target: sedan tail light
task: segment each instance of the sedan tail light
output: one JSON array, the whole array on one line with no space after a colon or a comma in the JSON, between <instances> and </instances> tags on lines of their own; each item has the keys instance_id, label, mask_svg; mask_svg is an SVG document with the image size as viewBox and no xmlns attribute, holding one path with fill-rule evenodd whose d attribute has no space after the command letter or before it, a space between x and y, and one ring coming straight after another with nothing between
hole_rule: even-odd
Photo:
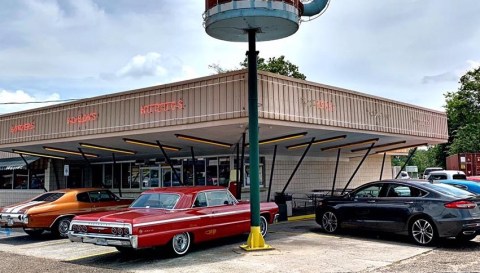
<instances>
[{"instance_id":1,"label":"sedan tail light","mask_svg":"<svg viewBox=\"0 0 480 273\"><path fill-rule=\"evenodd\" d=\"M455 202L450 202L445 204L444 206L447 208L460 209L472 209L477 207L477 204L473 202L469 201L453 201Z\"/></svg>"}]
</instances>

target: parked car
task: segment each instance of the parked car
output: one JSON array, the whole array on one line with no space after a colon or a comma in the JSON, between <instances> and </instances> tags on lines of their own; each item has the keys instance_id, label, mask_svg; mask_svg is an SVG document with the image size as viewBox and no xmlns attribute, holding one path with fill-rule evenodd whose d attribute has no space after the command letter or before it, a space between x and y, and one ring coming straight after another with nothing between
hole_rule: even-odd
<instances>
[{"instance_id":1,"label":"parked car","mask_svg":"<svg viewBox=\"0 0 480 273\"><path fill-rule=\"evenodd\" d=\"M398 178L401 179L410 179L410 177L408 173L409 172L403 171L402 170Z\"/></svg>"},{"instance_id":2,"label":"parked car","mask_svg":"<svg viewBox=\"0 0 480 273\"><path fill-rule=\"evenodd\" d=\"M450 185L466 190L475 194L480 194L480 183L478 182L466 180L460 180L451 179L447 180L438 180L434 182L436 182Z\"/></svg>"},{"instance_id":3,"label":"parked car","mask_svg":"<svg viewBox=\"0 0 480 273\"><path fill-rule=\"evenodd\" d=\"M460 179L462 180L466 180L467 178L464 172L463 171L453 170L442 170L440 171L431 171L426 179L430 181L439 180L450 180L454 179L456 180Z\"/></svg>"},{"instance_id":4,"label":"parked car","mask_svg":"<svg viewBox=\"0 0 480 273\"><path fill-rule=\"evenodd\" d=\"M480 176L467 176L467 180L471 181L480 182Z\"/></svg>"},{"instance_id":5,"label":"parked car","mask_svg":"<svg viewBox=\"0 0 480 273\"><path fill-rule=\"evenodd\" d=\"M316 209L316 221L326 233L334 233L343 228L357 228L396 233L407 235L418 245L431 245L440 237L455 237L459 240L466 241L475 238L480 229L480 197L467 191L443 184L426 182L421 180L385 180L368 183L343 196L328 197L320 202Z\"/></svg>"},{"instance_id":6,"label":"parked car","mask_svg":"<svg viewBox=\"0 0 480 273\"><path fill-rule=\"evenodd\" d=\"M120 252L129 252L135 249L150 248L168 244L173 254L180 256L187 253L192 243L196 243L209 240L246 233L250 232L250 204L246 201L237 201L225 187L211 186L198 186L194 187L175 187L151 189L142 193L132 204L128 209L113 213L108 212L89 214L77 216L72 221L68 235L71 241L116 247ZM273 202L260 203L260 228L263 236L267 235L268 225L274 223L278 216L278 206Z\"/></svg>"},{"instance_id":7,"label":"parked car","mask_svg":"<svg viewBox=\"0 0 480 273\"><path fill-rule=\"evenodd\" d=\"M424 171L422 178L425 179L427 179L429 174L431 173L429 172L435 171L439 171L444 169L440 167L427 167Z\"/></svg>"},{"instance_id":8,"label":"parked car","mask_svg":"<svg viewBox=\"0 0 480 273\"><path fill-rule=\"evenodd\" d=\"M32 236L38 236L46 230L50 230L56 237L67 237L67 234L71 219L76 215L100 211L113 210L125 208L132 204L133 199L121 199L109 190L97 188L81 188L77 189L66 189L53 191L44 193L30 200L2 208L0 214L0 225L11 227L22 227L26 233Z\"/></svg>"}]
</instances>

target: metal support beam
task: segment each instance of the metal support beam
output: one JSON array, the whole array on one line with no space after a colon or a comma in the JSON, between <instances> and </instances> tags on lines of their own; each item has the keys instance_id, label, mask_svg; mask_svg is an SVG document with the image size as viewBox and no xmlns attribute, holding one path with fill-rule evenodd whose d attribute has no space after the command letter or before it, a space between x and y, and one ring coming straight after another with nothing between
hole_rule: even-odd
<instances>
[{"instance_id":1,"label":"metal support beam","mask_svg":"<svg viewBox=\"0 0 480 273\"><path fill-rule=\"evenodd\" d=\"M409 162L415 153L418 147L415 147L411 153L408 157L404 164L402 166L400 170L395 177L396 180L400 174L404 169L405 167Z\"/></svg>"},{"instance_id":2,"label":"metal support beam","mask_svg":"<svg viewBox=\"0 0 480 273\"><path fill-rule=\"evenodd\" d=\"M348 187L351 182L362 165L365 160L369 154L375 143L372 143L365 154L362 159L359 163L357 167L348 181L345 186L341 193L341 195L343 195L345 191Z\"/></svg>"},{"instance_id":3,"label":"metal support beam","mask_svg":"<svg viewBox=\"0 0 480 273\"><path fill-rule=\"evenodd\" d=\"M184 185L172 163L169 157L165 151L163 147L159 141L157 140L156 142L158 146L161 150L163 155L165 158L167 162L171 168L174 175L177 179L181 185ZM171 183L173 186L173 180L171 176Z\"/></svg>"},{"instance_id":4,"label":"metal support beam","mask_svg":"<svg viewBox=\"0 0 480 273\"><path fill-rule=\"evenodd\" d=\"M116 181L116 174L115 170L116 164L116 160L115 153L112 153L113 164L112 169L112 185L114 185L115 187ZM121 184L121 180L118 184L119 196L122 197Z\"/></svg>"},{"instance_id":5,"label":"metal support beam","mask_svg":"<svg viewBox=\"0 0 480 273\"><path fill-rule=\"evenodd\" d=\"M236 198L239 199L241 199L241 189L245 179L244 165L245 159L245 141L246 135L244 132L242 135L242 148L240 164L240 180L237 184L237 194Z\"/></svg>"},{"instance_id":6,"label":"metal support beam","mask_svg":"<svg viewBox=\"0 0 480 273\"><path fill-rule=\"evenodd\" d=\"M335 170L334 175L332 187L331 194L332 197L334 194L335 187L337 175L339 162L341 150L341 148L340 147L337 151L337 157Z\"/></svg>"},{"instance_id":7,"label":"metal support beam","mask_svg":"<svg viewBox=\"0 0 480 273\"><path fill-rule=\"evenodd\" d=\"M194 152L194 150L193 146L189 147L191 148L191 152L193 167L193 185L197 186L197 182L196 178L197 176L196 169L196 160Z\"/></svg>"},{"instance_id":8,"label":"metal support beam","mask_svg":"<svg viewBox=\"0 0 480 273\"><path fill-rule=\"evenodd\" d=\"M57 169L55 165L55 163L53 159L49 159L52 161L50 161L52 165L53 169L56 182L57 185L57 189L61 189L60 184L59 178L58 175Z\"/></svg>"},{"instance_id":9,"label":"metal support beam","mask_svg":"<svg viewBox=\"0 0 480 273\"><path fill-rule=\"evenodd\" d=\"M236 162L235 166L236 172L236 177L237 187L238 187L238 183L240 183L239 179L240 171L239 169L240 161L239 143L237 143L236 146ZM238 188L236 189L238 190Z\"/></svg>"},{"instance_id":10,"label":"metal support beam","mask_svg":"<svg viewBox=\"0 0 480 273\"><path fill-rule=\"evenodd\" d=\"M29 189L31 184L31 174L30 165L27 160L26 160L22 154L19 154L23 161L25 162L28 174L27 188Z\"/></svg>"},{"instance_id":11,"label":"metal support beam","mask_svg":"<svg viewBox=\"0 0 480 273\"><path fill-rule=\"evenodd\" d=\"M246 250L260 250L271 249L271 247L265 243L260 231L260 198L259 175L259 141L258 110L257 59L258 53L256 50L256 33L259 29L247 29L249 49L248 54L248 90L249 142L250 146L249 151L250 181L250 206L251 228L250 234L247 240L247 244L240 246Z\"/></svg>"},{"instance_id":12,"label":"metal support beam","mask_svg":"<svg viewBox=\"0 0 480 273\"><path fill-rule=\"evenodd\" d=\"M284 194L286 190L293 178L296 172L300 166L303 161L304 158L308 152L313 143L315 139L315 137L313 137L302 155L302 156L296 166L288 180L281 193L281 195L285 195Z\"/></svg>"},{"instance_id":13,"label":"metal support beam","mask_svg":"<svg viewBox=\"0 0 480 273\"><path fill-rule=\"evenodd\" d=\"M274 148L274 152L273 157L271 170L270 177L269 185L268 190L267 198L267 202L270 202L270 197L272 184L274 172L275 162L276 161L277 145L275 145Z\"/></svg>"},{"instance_id":14,"label":"metal support beam","mask_svg":"<svg viewBox=\"0 0 480 273\"><path fill-rule=\"evenodd\" d=\"M386 151L383 155L382 168L381 166L380 176L379 180L382 180L383 172L385 163L386 155Z\"/></svg>"},{"instance_id":15,"label":"metal support beam","mask_svg":"<svg viewBox=\"0 0 480 273\"><path fill-rule=\"evenodd\" d=\"M86 156L82 149L80 148L78 148L79 152L83 155L82 156L89 166L91 166L91 164L89 160Z\"/></svg>"}]
</instances>

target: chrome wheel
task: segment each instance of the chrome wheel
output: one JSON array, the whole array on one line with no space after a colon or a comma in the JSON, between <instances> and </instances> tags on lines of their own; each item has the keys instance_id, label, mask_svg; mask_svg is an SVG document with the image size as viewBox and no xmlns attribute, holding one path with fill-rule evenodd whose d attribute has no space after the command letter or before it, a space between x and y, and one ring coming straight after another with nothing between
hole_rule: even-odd
<instances>
[{"instance_id":1,"label":"chrome wheel","mask_svg":"<svg viewBox=\"0 0 480 273\"><path fill-rule=\"evenodd\" d=\"M68 232L70 224L72 218L68 217L63 218L59 219L52 230L52 232L56 237L65 238L68 236Z\"/></svg>"},{"instance_id":2,"label":"chrome wheel","mask_svg":"<svg viewBox=\"0 0 480 273\"><path fill-rule=\"evenodd\" d=\"M260 230L263 238L264 237L267 235L268 229L268 223L265 217L263 216L261 216L260 219Z\"/></svg>"},{"instance_id":3,"label":"chrome wheel","mask_svg":"<svg viewBox=\"0 0 480 273\"><path fill-rule=\"evenodd\" d=\"M416 220L415 220L411 226L411 230L410 232L412 237L417 244L422 245L428 245L432 243L434 241L435 237L435 231L433 225L428 220L421 218Z\"/></svg>"},{"instance_id":4,"label":"chrome wheel","mask_svg":"<svg viewBox=\"0 0 480 273\"><path fill-rule=\"evenodd\" d=\"M185 233L178 234L173 237L172 242L172 249L175 255L176 255L180 256L186 254L189 249L191 241L190 242L190 237L189 233L185 232Z\"/></svg>"},{"instance_id":5,"label":"chrome wheel","mask_svg":"<svg viewBox=\"0 0 480 273\"><path fill-rule=\"evenodd\" d=\"M324 213L322 217L322 226L325 231L329 233L333 233L337 231L338 229L338 220L334 212L328 211Z\"/></svg>"}]
</instances>

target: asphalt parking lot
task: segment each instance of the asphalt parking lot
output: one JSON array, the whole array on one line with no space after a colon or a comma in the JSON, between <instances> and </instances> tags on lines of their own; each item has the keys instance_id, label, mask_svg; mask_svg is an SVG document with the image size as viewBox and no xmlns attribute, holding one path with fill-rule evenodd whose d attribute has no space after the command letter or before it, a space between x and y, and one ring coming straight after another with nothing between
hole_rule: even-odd
<instances>
[{"instance_id":1,"label":"asphalt parking lot","mask_svg":"<svg viewBox=\"0 0 480 273\"><path fill-rule=\"evenodd\" d=\"M10 235L0 234L0 272L113 272L117 271L130 272L308 272L419 272L472 272L480 270L478 255L480 248L480 239L461 245L452 240L443 241L436 247L419 247L410 243L407 237L354 232L345 232L335 236L324 234L313 220L284 222L271 226L266 242L276 248L268 251L245 252L238 247L246 241L246 235L195 246L190 253L183 257L175 258L165 255L165 249L143 250L129 256L122 255L113 248L71 242L66 239L54 239L47 233L40 239L31 238L20 230L14 230Z\"/></svg>"}]
</instances>

